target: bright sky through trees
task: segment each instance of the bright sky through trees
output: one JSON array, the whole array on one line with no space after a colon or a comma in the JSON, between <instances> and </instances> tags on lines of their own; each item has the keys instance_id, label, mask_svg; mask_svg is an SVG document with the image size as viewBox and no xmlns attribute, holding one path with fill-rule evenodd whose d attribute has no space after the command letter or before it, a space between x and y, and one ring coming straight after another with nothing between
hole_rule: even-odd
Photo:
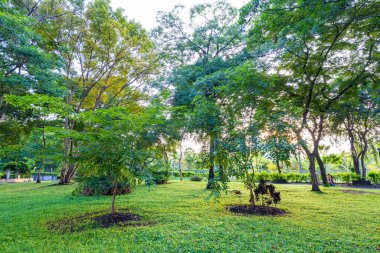
<instances>
[{"instance_id":1,"label":"bright sky through trees","mask_svg":"<svg viewBox=\"0 0 380 253\"><path fill-rule=\"evenodd\" d=\"M130 18L134 19L142 24L145 29L151 29L157 25L156 20L156 16L158 11L169 11L176 5L184 5L187 9L197 4L206 3L214 3L216 0L138 0L140 1L132 0L111 0L111 5L115 8L119 7L123 8L126 15ZM234 7L239 8L245 4L248 0L227 0L227 2L234 6Z\"/></svg>"}]
</instances>

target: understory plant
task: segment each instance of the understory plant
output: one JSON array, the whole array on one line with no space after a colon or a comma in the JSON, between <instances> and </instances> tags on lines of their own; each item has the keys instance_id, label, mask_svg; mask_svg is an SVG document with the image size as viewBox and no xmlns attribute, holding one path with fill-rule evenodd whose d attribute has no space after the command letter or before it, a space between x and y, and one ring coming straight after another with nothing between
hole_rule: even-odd
<instances>
[{"instance_id":1,"label":"understory plant","mask_svg":"<svg viewBox=\"0 0 380 253\"><path fill-rule=\"evenodd\" d=\"M262 206L269 206L274 203L275 205L279 203L281 199L280 194L280 192L275 191L275 186L272 184L266 184L264 180L262 178L257 186L256 185L254 191L256 200L259 204L260 202Z\"/></svg>"}]
</instances>

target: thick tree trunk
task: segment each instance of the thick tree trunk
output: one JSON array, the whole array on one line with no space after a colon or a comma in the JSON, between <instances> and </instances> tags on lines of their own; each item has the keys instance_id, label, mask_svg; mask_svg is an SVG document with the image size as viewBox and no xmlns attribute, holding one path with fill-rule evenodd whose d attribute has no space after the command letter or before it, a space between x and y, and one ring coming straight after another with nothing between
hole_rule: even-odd
<instances>
[{"instance_id":1,"label":"thick tree trunk","mask_svg":"<svg viewBox=\"0 0 380 253\"><path fill-rule=\"evenodd\" d=\"M312 189L312 191L320 191L319 186L318 180L315 167L315 156L316 155L312 154L311 155L309 158L309 169L311 177Z\"/></svg>"},{"instance_id":2,"label":"thick tree trunk","mask_svg":"<svg viewBox=\"0 0 380 253\"><path fill-rule=\"evenodd\" d=\"M350 121L349 121L347 126L346 127L348 133L350 145L351 157L352 157L354 170L356 174L360 175L360 164L358 154L355 147L354 142L355 144L355 138L353 132L353 130L350 124L349 125Z\"/></svg>"},{"instance_id":3,"label":"thick tree trunk","mask_svg":"<svg viewBox=\"0 0 380 253\"><path fill-rule=\"evenodd\" d=\"M320 156L318 149L316 151L316 155L315 157L318 163L321 175L322 181L325 186L329 185L327 178L326 171L324 164Z\"/></svg>"},{"instance_id":4,"label":"thick tree trunk","mask_svg":"<svg viewBox=\"0 0 380 253\"><path fill-rule=\"evenodd\" d=\"M9 169L5 171L6 180L9 180L10 178L10 170Z\"/></svg>"}]
</instances>

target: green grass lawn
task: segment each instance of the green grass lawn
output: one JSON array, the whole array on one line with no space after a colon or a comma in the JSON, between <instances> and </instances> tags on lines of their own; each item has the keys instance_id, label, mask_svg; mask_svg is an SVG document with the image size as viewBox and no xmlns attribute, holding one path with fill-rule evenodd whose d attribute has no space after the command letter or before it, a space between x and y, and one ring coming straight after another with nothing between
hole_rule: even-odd
<instances>
[{"instance_id":1,"label":"green grass lawn","mask_svg":"<svg viewBox=\"0 0 380 253\"><path fill-rule=\"evenodd\" d=\"M323 194L313 193L308 185L278 185L282 198L282 203L278 206L290 213L285 216L276 217L240 216L228 212L223 208L228 204L247 203L248 193L244 190L242 198L230 194L221 196L220 202L206 201L209 192L205 190L205 182L171 181L170 184L152 187L140 186L130 195L120 196L117 203L119 207L126 207L133 213L141 215L150 225L144 226L86 229L76 232L51 231L49 223L95 211L104 210L110 207L110 197L76 197L71 194L75 186L48 186L49 183L37 184L33 183L13 184L0 184L0 252L379 252L380 242L380 190L365 190L367 194L357 194L350 191L345 193L343 188L323 188ZM244 189L240 183L231 183L231 189Z\"/></svg>"}]
</instances>

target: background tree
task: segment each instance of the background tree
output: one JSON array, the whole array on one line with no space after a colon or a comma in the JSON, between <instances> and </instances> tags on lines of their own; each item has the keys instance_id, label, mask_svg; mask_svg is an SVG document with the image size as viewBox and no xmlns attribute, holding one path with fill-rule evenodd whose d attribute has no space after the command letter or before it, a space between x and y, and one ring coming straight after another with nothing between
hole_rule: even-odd
<instances>
[{"instance_id":1,"label":"background tree","mask_svg":"<svg viewBox=\"0 0 380 253\"><path fill-rule=\"evenodd\" d=\"M319 165L323 182L327 183L324 167L318 151L319 144L323 136L326 118L330 112L331 106L344 97L350 89L359 85L370 78L371 72L378 67L378 62L374 60L374 55L378 55L378 40L379 30L376 24L375 11L378 7L376 1L368 1L310 2L306 3L289 1L272 1L268 4L263 1L252 1L242 10L254 10L257 16L252 23L248 42L251 49L257 52L258 59L265 68L267 73L274 72L284 78L284 82L273 92L278 101L273 109L283 111L287 115L282 119L288 123L299 143L303 148L309 159L309 169L311 174L313 191L319 191L318 183L315 168L315 159Z\"/></svg>"}]
</instances>

